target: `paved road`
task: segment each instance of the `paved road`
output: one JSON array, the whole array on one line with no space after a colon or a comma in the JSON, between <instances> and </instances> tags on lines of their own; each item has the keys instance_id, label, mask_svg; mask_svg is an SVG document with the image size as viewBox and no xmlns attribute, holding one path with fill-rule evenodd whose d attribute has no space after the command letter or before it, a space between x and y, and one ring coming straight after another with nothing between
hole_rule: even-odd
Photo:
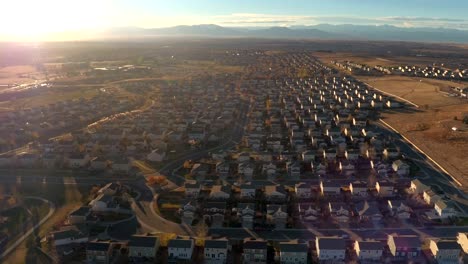
<instances>
[{"instance_id":1,"label":"paved road","mask_svg":"<svg viewBox=\"0 0 468 264\"><path fill-rule=\"evenodd\" d=\"M396 233L402 235L419 235L423 233L430 237L455 238L458 232L468 232L468 227L451 226L447 227L425 228L417 228L413 229L409 228L369 228L363 229L349 228L348 232L342 229L314 229L325 236L341 236L346 238L350 237L349 231L356 234L363 239L369 238L376 239L386 239L388 234ZM271 230L250 230L242 228L210 228L209 234L215 236L225 236L234 239L242 239L252 237L252 236L269 240L287 240L298 239L311 240L315 238L316 234L312 231L308 229L286 229L269 231Z\"/></svg>"},{"instance_id":2,"label":"paved road","mask_svg":"<svg viewBox=\"0 0 468 264\"><path fill-rule=\"evenodd\" d=\"M49 210L48 214L24 234L18 238L16 238L16 241L0 255L0 260L5 257L9 254L30 235L37 229L53 215L56 209L55 204L43 198L34 196L26 196L25 199L31 199L40 200L49 205Z\"/></svg>"}]
</instances>

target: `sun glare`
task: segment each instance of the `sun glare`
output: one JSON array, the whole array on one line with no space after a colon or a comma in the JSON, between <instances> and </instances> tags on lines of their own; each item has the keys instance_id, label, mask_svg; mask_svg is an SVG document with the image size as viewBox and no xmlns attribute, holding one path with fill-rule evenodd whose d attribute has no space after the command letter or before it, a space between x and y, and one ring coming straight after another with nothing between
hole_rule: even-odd
<instances>
[{"instance_id":1,"label":"sun glare","mask_svg":"<svg viewBox=\"0 0 468 264\"><path fill-rule=\"evenodd\" d=\"M43 38L50 34L102 26L106 22L104 18L108 9L105 8L109 1L95 1L91 0L73 1L51 0L36 1L34 0L18 0L14 1L7 1L2 4L2 10L4 11L0 17L0 35L24 38L25 39L32 39Z\"/></svg>"}]
</instances>

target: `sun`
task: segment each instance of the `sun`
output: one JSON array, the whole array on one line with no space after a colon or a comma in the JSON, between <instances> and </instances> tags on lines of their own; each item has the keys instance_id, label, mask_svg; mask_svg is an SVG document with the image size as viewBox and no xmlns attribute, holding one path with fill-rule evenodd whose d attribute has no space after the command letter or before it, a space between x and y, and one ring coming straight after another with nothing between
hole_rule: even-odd
<instances>
[{"instance_id":1,"label":"sun","mask_svg":"<svg viewBox=\"0 0 468 264\"><path fill-rule=\"evenodd\" d=\"M110 1L104 0L87 0L75 1L53 0L17 0L13 1L5 1L2 5L2 14L0 17L0 36L10 36L14 38L32 39L39 38L44 38L50 34L74 31L102 26L106 20L106 11L111 7Z\"/></svg>"}]
</instances>

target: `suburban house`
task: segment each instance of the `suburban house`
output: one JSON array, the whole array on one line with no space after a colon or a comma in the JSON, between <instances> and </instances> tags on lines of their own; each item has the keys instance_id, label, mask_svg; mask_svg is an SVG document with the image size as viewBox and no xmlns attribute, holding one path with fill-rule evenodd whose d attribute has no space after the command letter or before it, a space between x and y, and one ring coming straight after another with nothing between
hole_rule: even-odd
<instances>
[{"instance_id":1,"label":"suburban house","mask_svg":"<svg viewBox=\"0 0 468 264\"><path fill-rule=\"evenodd\" d=\"M354 249L358 258L364 263L367 262L375 262L379 261L382 257L384 248L384 245L379 241L355 241L354 245Z\"/></svg>"},{"instance_id":2,"label":"suburban house","mask_svg":"<svg viewBox=\"0 0 468 264\"><path fill-rule=\"evenodd\" d=\"M90 216L91 212L91 208L87 206L83 206L75 210L68 215L68 222L73 225L77 224L81 224L86 222L87 218Z\"/></svg>"},{"instance_id":3,"label":"suburban house","mask_svg":"<svg viewBox=\"0 0 468 264\"><path fill-rule=\"evenodd\" d=\"M205 263L227 263L228 249L228 241L225 239L221 239L217 240L213 239L210 239L205 241L204 253L204 257Z\"/></svg>"},{"instance_id":4,"label":"suburban house","mask_svg":"<svg viewBox=\"0 0 468 264\"><path fill-rule=\"evenodd\" d=\"M310 221L316 221L320 215L320 211L315 204L309 203L301 203L298 205L298 209L301 221L305 222Z\"/></svg>"},{"instance_id":5,"label":"suburban house","mask_svg":"<svg viewBox=\"0 0 468 264\"><path fill-rule=\"evenodd\" d=\"M86 246L86 261L89 263L95 263L106 264L110 263L111 257L112 247L110 242L88 242Z\"/></svg>"},{"instance_id":6,"label":"suburban house","mask_svg":"<svg viewBox=\"0 0 468 264\"><path fill-rule=\"evenodd\" d=\"M90 160L90 158L88 154L78 153L74 153L69 156L67 160L68 160L68 166L71 168L82 168L87 166Z\"/></svg>"},{"instance_id":7,"label":"suburban house","mask_svg":"<svg viewBox=\"0 0 468 264\"><path fill-rule=\"evenodd\" d=\"M349 221L350 213L349 207L346 203L340 202L329 202L329 210L331 217L339 222L345 223Z\"/></svg>"},{"instance_id":8,"label":"suburban house","mask_svg":"<svg viewBox=\"0 0 468 264\"><path fill-rule=\"evenodd\" d=\"M430 189L430 187L422 183L419 179L416 179L411 181L410 190L412 193L419 194L423 194L424 191Z\"/></svg>"},{"instance_id":9,"label":"suburban house","mask_svg":"<svg viewBox=\"0 0 468 264\"><path fill-rule=\"evenodd\" d=\"M264 186L264 191L265 197L267 201L285 201L287 196L287 194L283 186L279 185L268 185Z\"/></svg>"},{"instance_id":10,"label":"suburban house","mask_svg":"<svg viewBox=\"0 0 468 264\"><path fill-rule=\"evenodd\" d=\"M268 204L267 207L267 215L266 217L267 223L272 224L277 229L284 229L286 225L288 217L286 205Z\"/></svg>"},{"instance_id":11,"label":"suburban house","mask_svg":"<svg viewBox=\"0 0 468 264\"><path fill-rule=\"evenodd\" d=\"M434 205L437 201L441 200L441 197L436 194L432 189L428 189L423 192L423 198L425 202L429 205Z\"/></svg>"},{"instance_id":12,"label":"suburban house","mask_svg":"<svg viewBox=\"0 0 468 264\"><path fill-rule=\"evenodd\" d=\"M209 196L210 199L217 200L226 200L230 198L231 190L230 186L224 185L216 185L212 186Z\"/></svg>"},{"instance_id":13,"label":"suburban house","mask_svg":"<svg viewBox=\"0 0 468 264\"><path fill-rule=\"evenodd\" d=\"M379 208L378 204L374 202L370 202L370 204L367 200L359 202L356 206L356 210L361 220L371 221L376 222L378 222L382 220L383 216L380 211Z\"/></svg>"},{"instance_id":14,"label":"suburban house","mask_svg":"<svg viewBox=\"0 0 468 264\"><path fill-rule=\"evenodd\" d=\"M267 262L267 242L262 240L256 240L246 239L245 241L244 239L243 252L243 256L242 254L243 262L245 264L255 263L260 264L266 264Z\"/></svg>"},{"instance_id":15,"label":"suburban house","mask_svg":"<svg viewBox=\"0 0 468 264\"><path fill-rule=\"evenodd\" d=\"M411 215L412 209L403 202L405 201L397 200L388 200L388 209L392 215L400 219L409 219Z\"/></svg>"},{"instance_id":16,"label":"suburban house","mask_svg":"<svg viewBox=\"0 0 468 264\"><path fill-rule=\"evenodd\" d=\"M255 215L255 204L251 203L239 203L236 210L237 210L237 215L241 223L243 228L253 229L253 222Z\"/></svg>"},{"instance_id":17,"label":"suburban house","mask_svg":"<svg viewBox=\"0 0 468 264\"><path fill-rule=\"evenodd\" d=\"M151 162L161 162L165 159L166 155L166 154L163 150L157 149L156 149L147 154L146 159Z\"/></svg>"},{"instance_id":18,"label":"suburban house","mask_svg":"<svg viewBox=\"0 0 468 264\"><path fill-rule=\"evenodd\" d=\"M344 261L346 254L346 244L344 238L332 237L316 237L315 243L317 254L319 261Z\"/></svg>"},{"instance_id":19,"label":"suburban house","mask_svg":"<svg viewBox=\"0 0 468 264\"><path fill-rule=\"evenodd\" d=\"M66 230L59 231L53 232L51 233L51 237L53 241L55 246L61 246L70 244L75 243L84 243L88 241L88 235L85 234L75 229L68 229Z\"/></svg>"},{"instance_id":20,"label":"suburban house","mask_svg":"<svg viewBox=\"0 0 468 264\"><path fill-rule=\"evenodd\" d=\"M197 209L196 201L189 200L187 201L183 201L181 204L181 208L179 209L179 213L181 218L181 222L190 226L191 225L192 225Z\"/></svg>"},{"instance_id":21,"label":"suburban house","mask_svg":"<svg viewBox=\"0 0 468 264\"><path fill-rule=\"evenodd\" d=\"M243 199L254 199L256 194L256 188L254 185L250 184L243 184L241 185L240 186L240 198Z\"/></svg>"},{"instance_id":22,"label":"suburban house","mask_svg":"<svg viewBox=\"0 0 468 264\"><path fill-rule=\"evenodd\" d=\"M192 239L170 239L167 246L168 250L168 261L171 262L176 262L180 260L191 260L192 258L193 251L194 247L194 240Z\"/></svg>"},{"instance_id":23,"label":"suburban house","mask_svg":"<svg viewBox=\"0 0 468 264\"><path fill-rule=\"evenodd\" d=\"M462 255L462 249L460 245L454 240L441 240L437 241L431 238L430 243L430 250L434 259L437 263L444 264L448 264L450 263L455 264L460 263L460 258Z\"/></svg>"},{"instance_id":24,"label":"suburban house","mask_svg":"<svg viewBox=\"0 0 468 264\"><path fill-rule=\"evenodd\" d=\"M280 263L283 264L307 264L308 262L308 246L306 243L286 242L282 242L279 244L280 258Z\"/></svg>"},{"instance_id":25,"label":"suburban house","mask_svg":"<svg viewBox=\"0 0 468 264\"><path fill-rule=\"evenodd\" d=\"M297 161L293 162L289 162L286 164L288 175L290 178L295 179L299 179L301 174L301 164Z\"/></svg>"},{"instance_id":26,"label":"suburban house","mask_svg":"<svg viewBox=\"0 0 468 264\"><path fill-rule=\"evenodd\" d=\"M201 185L198 183L185 183L184 185L185 189L185 193L186 197L197 198L199 194L201 189Z\"/></svg>"},{"instance_id":27,"label":"suburban house","mask_svg":"<svg viewBox=\"0 0 468 264\"><path fill-rule=\"evenodd\" d=\"M341 191L341 185L338 183L334 181L321 181L320 184L320 190L322 195L327 196L336 196L340 195Z\"/></svg>"},{"instance_id":28,"label":"suburban house","mask_svg":"<svg viewBox=\"0 0 468 264\"><path fill-rule=\"evenodd\" d=\"M392 182L388 181L378 181L377 183L376 181L375 187L380 197L390 197L394 196L394 185Z\"/></svg>"},{"instance_id":29,"label":"suburban house","mask_svg":"<svg viewBox=\"0 0 468 264\"><path fill-rule=\"evenodd\" d=\"M392 163L392 169L396 172L398 176L403 177L405 177L409 175L410 170L410 166L401 160L397 160Z\"/></svg>"},{"instance_id":30,"label":"suburban house","mask_svg":"<svg viewBox=\"0 0 468 264\"><path fill-rule=\"evenodd\" d=\"M142 259L149 260L154 260L158 251L159 247L159 237L147 236L133 235L130 239L128 246L129 258L137 261Z\"/></svg>"},{"instance_id":31,"label":"suburban house","mask_svg":"<svg viewBox=\"0 0 468 264\"><path fill-rule=\"evenodd\" d=\"M409 259L417 257L421 254L421 243L419 237L410 235L404 236L392 235L388 235L387 241L387 245L389 248L392 256L397 259Z\"/></svg>"},{"instance_id":32,"label":"suburban house","mask_svg":"<svg viewBox=\"0 0 468 264\"><path fill-rule=\"evenodd\" d=\"M206 221L211 224L211 227L222 227L224 222L224 218L226 209L226 202L207 202L204 206L204 214L203 216Z\"/></svg>"},{"instance_id":33,"label":"suburban house","mask_svg":"<svg viewBox=\"0 0 468 264\"><path fill-rule=\"evenodd\" d=\"M454 217L458 215L458 213L451 204L446 202L443 200L437 200L439 201L435 202L434 207L436 213L438 217L442 219L447 218Z\"/></svg>"},{"instance_id":34,"label":"suburban house","mask_svg":"<svg viewBox=\"0 0 468 264\"><path fill-rule=\"evenodd\" d=\"M367 197L368 195L368 187L367 182L360 181L356 181L349 184L349 188L352 194L356 196L363 197Z\"/></svg>"},{"instance_id":35,"label":"suburban house","mask_svg":"<svg viewBox=\"0 0 468 264\"><path fill-rule=\"evenodd\" d=\"M312 196L312 188L311 184L307 183L298 183L295 185L295 189L296 197L300 199L304 199L311 198Z\"/></svg>"},{"instance_id":36,"label":"suburban house","mask_svg":"<svg viewBox=\"0 0 468 264\"><path fill-rule=\"evenodd\" d=\"M93 212L105 212L118 211L119 209L119 204L114 201L114 197L110 195L107 195L102 193L89 203Z\"/></svg>"}]
</instances>

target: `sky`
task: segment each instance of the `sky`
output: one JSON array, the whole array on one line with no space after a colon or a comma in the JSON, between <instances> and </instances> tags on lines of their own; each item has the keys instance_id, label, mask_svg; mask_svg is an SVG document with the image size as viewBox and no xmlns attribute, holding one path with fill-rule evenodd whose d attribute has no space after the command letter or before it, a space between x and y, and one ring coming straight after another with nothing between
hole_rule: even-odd
<instances>
[{"instance_id":1,"label":"sky","mask_svg":"<svg viewBox=\"0 0 468 264\"><path fill-rule=\"evenodd\" d=\"M381 25L385 24L403 27L442 27L468 30L468 0L320 0L163 0L2 0L2 14L0 18L0 36L15 38L44 38L52 33L57 34L72 35L78 32L93 31L114 27L136 27L149 28L168 27L178 25L213 24L235 27L315 25L324 23L337 24Z\"/></svg>"}]
</instances>

